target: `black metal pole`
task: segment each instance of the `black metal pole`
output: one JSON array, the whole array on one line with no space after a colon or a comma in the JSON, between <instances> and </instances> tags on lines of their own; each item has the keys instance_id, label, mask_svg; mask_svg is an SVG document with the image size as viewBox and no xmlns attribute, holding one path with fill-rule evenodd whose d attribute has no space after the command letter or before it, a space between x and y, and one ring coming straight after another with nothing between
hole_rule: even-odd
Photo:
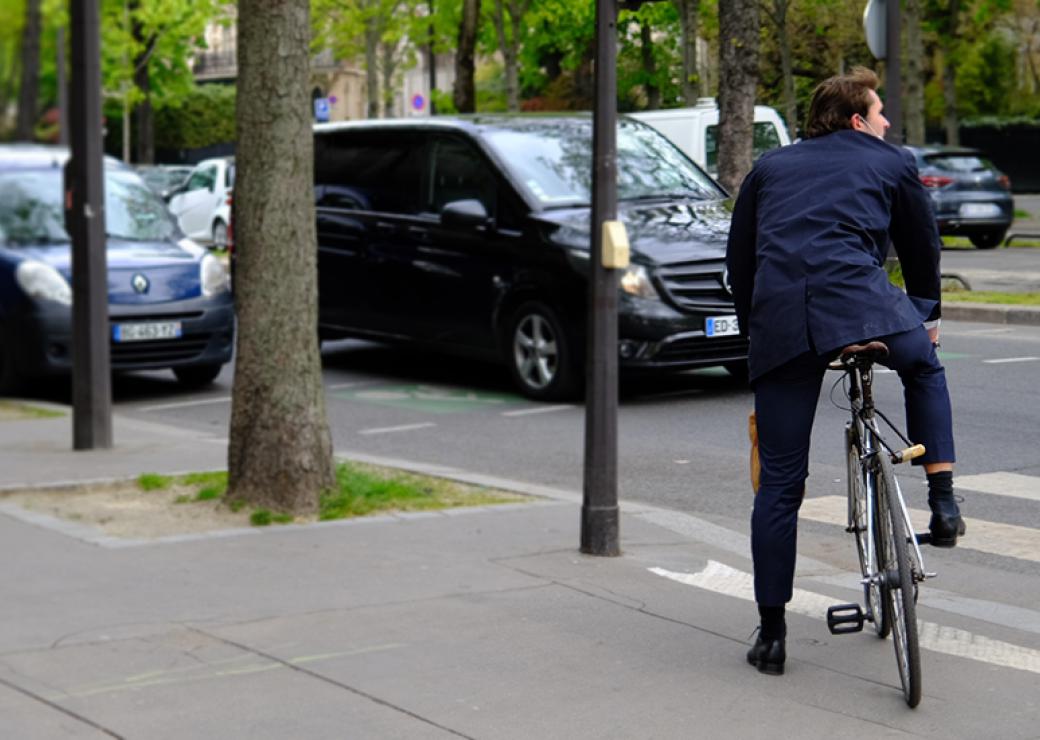
<instances>
[{"instance_id":1,"label":"black metal pole","mask_svg":"<svg viewBox=\"0 0 1040 740\"><path fill-rule=\"evenodd\" d=\"M429 0L428 4L430 21L428 37L429 42L428 51L429 98L429 105L430 115L436 115L436 106L434 100L434 93L436 89L436 61L434 45L435 40L434 17L434 0Z\"/></svg>"},{"instance_id":2,"label":"black metal pole","mask_svg":"<svg viewBox=\"0 0 1040 740\"><path fill-rule=\"evenodd\" d=\"M99 13L99 0L71 0L71 60L70 119L78 123L70 132L71 154L66 170L66 210L67 227L72 240L73 342L73 449L111 448L112 444L110 371L103 169Z\"/></svg>"},{"instance_id":3,"label":"black metal pole","mask_svg":"<svg viewBox=\"0 0 1040 740\"><path fill-rule=\"evenodd\" d=\"M886 0L886 54L884 114L890 123L890 127L885 137L888 142L900 146L903 142L903 127L901 99L901 0Z\"/></svg>"},{"instance_id":4,"label":"black metal pole","mask_svg":"<svg viewBox=\"0 0 1040 740\"><path fill-rule=\"evenodd\" d=\"M69 141L69 133L68 129L69 113L68 109L69 103L68 95L67 76L65 30L59 27L56 32L56 76L58 100L59 124L59 145L68 147Z\"/></svg>"},{"instance_id":5,"label":"black metal pole","mask_svg":"<svg viewBox=\"0 0 1040 740\"><path fill-rule=\"evenodd\" d=\"M617 211L616 165L616 30L617 8L616 0L596 0L596 76L593 130L593 199L591 219L590 291L588 321L584 481L581 527L581 551L589 554L610 556L619 554L619 512L617 490L617 391L618 387L617 354L617 272L603 266L603 222L615 220Z\"/></svg>"}]
</instances>

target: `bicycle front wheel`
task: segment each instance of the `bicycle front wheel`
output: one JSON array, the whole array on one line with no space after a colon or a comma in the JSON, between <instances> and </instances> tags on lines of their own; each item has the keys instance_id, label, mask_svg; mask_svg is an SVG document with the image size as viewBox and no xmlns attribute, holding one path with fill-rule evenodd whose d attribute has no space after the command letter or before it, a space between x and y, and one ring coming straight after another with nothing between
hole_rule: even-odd
<instances>
[{"instance_id":1,"label":"bicycle front wheel","mask_svg":"<svg viewBox=\"0 0 1040 740\"><path fill-rule=\"evenodd\" d=\"M874 545L872 550L868 522L868 503L866 485L866 477L870 468L861 458L861 444L856 430L850 423L846 428L847 483L849 508L849 526L855 537L863 580L872 579L864 585L864 595L867 608L876 633L882 639L888 636L890 628L889 610L885 602L886 586L875 579L879 571L877 552L881 549L877 546L879 530L877 520L874 525Z\"/></svg>"},{"instance_id":2,"label":"bicycle front wheel","mask_svg":"<svg viewBox=\"0 0 1040 740\"><path fill-rule=\"evenodd\" d=\"M900 509L895 505L896 487L891 463L883 453L875 454L877 478L876 513L878 522L884 522L884 540L879 550L881 570L888 585L886 597L895 651L904 697L909 707L915 707L920 703L922 688L921 665L916 614L915 585L908 551L907 528Z\"/></svg>"}]
</instances>

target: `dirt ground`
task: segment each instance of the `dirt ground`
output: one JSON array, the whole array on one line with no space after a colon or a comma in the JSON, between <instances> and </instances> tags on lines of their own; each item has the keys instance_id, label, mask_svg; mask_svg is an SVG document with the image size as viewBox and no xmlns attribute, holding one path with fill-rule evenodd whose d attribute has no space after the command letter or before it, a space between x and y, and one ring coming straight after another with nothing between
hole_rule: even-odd
<instances>
[{"instance_id":1,"label":"dirt ground","mask_svg":"<svg viewBox=\"0 0 1040 740\"><path fill-rule=\"evenodd\" d=\"M151 539L167 536L237 528L250 527L250 510L245 508L236 513L217 500L176 503L178 496L193 496L197 488L174 485L166 489L143 493L133 481L108 484L97 484L75 489L23 491L0 496L0 501L13 503L28 510L79 523L96 526L108 536L135 539ZM295 523L302 523L310 520L298 518Z\"/></svg>"}]
</instances>

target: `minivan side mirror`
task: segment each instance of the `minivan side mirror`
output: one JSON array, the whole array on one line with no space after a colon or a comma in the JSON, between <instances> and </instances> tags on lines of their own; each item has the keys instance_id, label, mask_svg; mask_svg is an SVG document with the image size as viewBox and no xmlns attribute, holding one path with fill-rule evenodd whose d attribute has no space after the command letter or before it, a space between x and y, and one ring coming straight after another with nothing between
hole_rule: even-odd
<instances>
[{"instance_id":1,"label":"minivan side mirror","mask_svg":"<svg viewBox=\"0 0 1040 740\"><path fill-rule=\"evenodd\" d=\"M487 211L481 201L474 199L466 199L449 202L442 207L440 215L442 226L458 228L474 228L487 225L489 219Z\"/></svg>"}]
</instances>

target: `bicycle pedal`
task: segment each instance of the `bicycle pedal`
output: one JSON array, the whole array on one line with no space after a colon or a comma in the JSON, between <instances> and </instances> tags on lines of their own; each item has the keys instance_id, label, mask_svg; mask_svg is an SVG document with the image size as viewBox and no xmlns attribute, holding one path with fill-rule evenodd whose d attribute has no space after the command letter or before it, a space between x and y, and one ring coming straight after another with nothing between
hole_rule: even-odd
<instances>
[{"instance_id":1,"label":"bicycle pedal","mask_svg":"<svg viewBox=\"0 0 1040 740\"><path fill-rule=\"evenodd\" d=\"M834 605L827 609L827 624L831 633L835 635L855 633L863 630L866 619L861 606L855 603Z\"/></svg>"}]
</instances>

